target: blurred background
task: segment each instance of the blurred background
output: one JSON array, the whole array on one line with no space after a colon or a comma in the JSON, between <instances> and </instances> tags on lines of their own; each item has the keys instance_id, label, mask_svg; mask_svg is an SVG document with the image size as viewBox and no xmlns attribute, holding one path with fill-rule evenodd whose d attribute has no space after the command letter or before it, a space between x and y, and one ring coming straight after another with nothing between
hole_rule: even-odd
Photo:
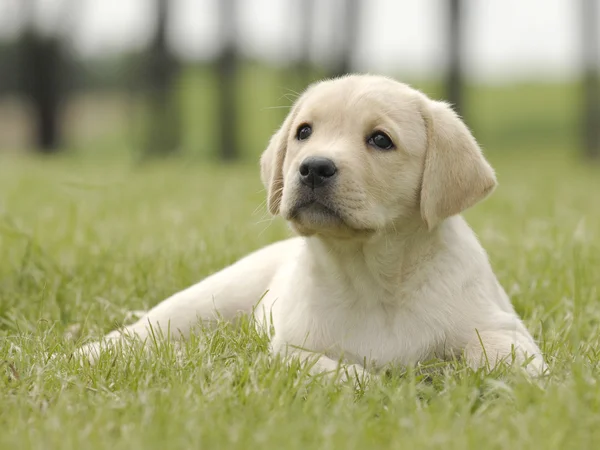
<instances>
[{"instance_id":1,"label":"blurred background","mask_svg":"<svg viewBox=\"0 0 600 450\"><path fill-rule=\"evenodd\" d=\"M598 79L600 8L596 0L238 0L0 0L0 153L89 154L99 157L119 155L141 159L171 156L221 161L244 160L255 161L298 93L314 80L356 71L388 74L411 84L435 98L449 100L462 115L486 150L509 149L520 151L567 149L579 158L600 159L600 99Z\"/></svg>"}]
</instances>

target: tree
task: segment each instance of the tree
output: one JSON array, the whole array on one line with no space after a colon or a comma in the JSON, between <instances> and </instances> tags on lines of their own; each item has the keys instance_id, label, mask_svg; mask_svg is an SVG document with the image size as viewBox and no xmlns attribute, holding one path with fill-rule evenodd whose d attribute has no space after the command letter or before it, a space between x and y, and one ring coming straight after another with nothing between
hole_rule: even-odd
<instances>
[{"instance_id":1,"label":"tree","mask_svg":"<svg viewBox=\"0 0 600 450\"><path fill-rule=\"evenodd\" d=\"M297 45L299 49L299 53L297 59L294 69L297 81L301 89L303 89L312 82L311 67L311 60L310 55L311 51L313 31L315 6L316 0L295 0L294 7L290 9L294 15L293 20L298 20L298 40Z\"/></svg>"},{"instance_id":2,"label":"tree","mask_svg":"<svg viewBox=\"0 0 600 450\"><path fill-rule=\"evenodd\" d=\"M446 93L448 100L453 106L456 112L461 115L464 111L463 96L463 78L462 55L462 16L463 4L462 0L449 0L447 36L448 42L448 52L449 56L446 83Z\"/></svg>"},{"instance_id":3,"label":"tree","mask_svg":"<svg viewBox=\"0 0 600 450\"><path fill-rule=\"evenodd\" d=\"M34 124L33 128L34 132L33 141L37 150L43 153L53 153L59 150L62 140L61 125L62 111L65 101L68 76L68 53L65 48L65 44L60 33L50 34L43 34L37 29L35 24L36 2L32 0L26 0L22 4L25 23L23 32L19 39L19 77L21 84L21 90L30 103L32 111ZM61 8L66 9L69 3L65 2Z\"/></svg>"},{"instance_id":4,"label":"tree","mask_svg":"<svg viewBox=\"0 0 600 450\"><path fill-rule=\"evenodd\" d=\"M598 17L599 9L597 0L581 0L581 36L583 71L583 108L582 112L584 145L584 153L586 157L596 159L600 158L600 92L598 68L598 59L600 51L598 25Z\"/></svg>"},{"instance_id":5,"label":"tree","mask_svg":"<svg viewBox=\"0 0 600 450\"><path fill-rule=\"evenodd\" d=\"M156 8L156 22L154 35L149 50L147 64L147 80L149 89L150 111L150 123L148 129L147 141L144 149L146 156L163 156L172 154L178 151L180 146L180 111L176 96L175 88L179 70L179 64L171 52L168 45L167 32L170 11L169 0L155 0Z\"/></svg>"},{"instance_id":6,"label":"tree","mask_svg":"<svg viewBox=\"0 0 600 450\"><path fill-rule=\"evenodd\" d=\"M341 11L337 21L340 24L336 27L341 31L337 36L337 40L336 45L338 49L338 56L336 64L333 70L333 76L341 76L351 72L352 68L352 57L359 40L360 22L360 13L361 5L360 0L340 0Z\"/></svg>"},{"instance_id":7,"label":"tree","mask_svg":"<svg viewBox=\"0 0 600 450\"><path fill-rule=\"evenodd\" d=\"M236 82L238 67L238 58L236 44L236 28L235 23L237 15L237 0L217 0L219 7L219 19L222 48L217 63L217 72L219 87L219 131L221 151L220 155L223 160L235 160L239 155L237 144L237 89Z\"/></svg>"}]
</instances>

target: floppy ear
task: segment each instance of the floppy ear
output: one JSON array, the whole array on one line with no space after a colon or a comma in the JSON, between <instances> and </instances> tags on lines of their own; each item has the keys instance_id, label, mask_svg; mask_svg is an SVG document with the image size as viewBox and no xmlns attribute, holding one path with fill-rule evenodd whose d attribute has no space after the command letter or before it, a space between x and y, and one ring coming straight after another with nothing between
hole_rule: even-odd
<instances>
[{"instance_id":1,"label":"floppy ear","mask_svg":"<svg viewBox=\"0 0 600 450\"><path fill-rule=\"evenodd\" d=\"M283 178L283 165L287 149L287 141L291 125L296 115L297 105L292 107L292 109L281 126L274 134L271 138L268 146L261 156L260 164L261 166L261 179L267 191L267 205L270 213L274 215L279 214L280 205L281 201L284 181Z\"/></svg>"},{"instance_id":2,"label":"floppy ear","mask_svg":"<svg viewBox=\"0 0 600 450\"><path fill-rule=\"evenodd\" d=\"M427 99L424 103L423 114L427 127L428 143L425 160L420 200L420 214L430 230L446 218L460 213L485 198L495 187L497 183L493 169L485 159L479 146L466 126L449 105Z\"/></svg>"}]
</instances>

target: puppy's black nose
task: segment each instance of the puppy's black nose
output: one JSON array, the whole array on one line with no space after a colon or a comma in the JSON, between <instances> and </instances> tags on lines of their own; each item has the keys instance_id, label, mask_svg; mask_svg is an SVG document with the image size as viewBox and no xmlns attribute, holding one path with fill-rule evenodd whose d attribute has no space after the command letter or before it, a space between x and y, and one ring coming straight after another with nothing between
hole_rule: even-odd
<instances>
[{"instance_id":1,"label":"puppy's black nose","mask_svg":"<svg viewBox=\"0 0 600 450\"><path fill-rule=\"evenodd\" d=\"M337 168L332 160L322 157L308 157L300 164L299 171L300 179L302 183L312 188L320 187L324 185L333 178L337 171Z\"/></svg>"}]
</instances>

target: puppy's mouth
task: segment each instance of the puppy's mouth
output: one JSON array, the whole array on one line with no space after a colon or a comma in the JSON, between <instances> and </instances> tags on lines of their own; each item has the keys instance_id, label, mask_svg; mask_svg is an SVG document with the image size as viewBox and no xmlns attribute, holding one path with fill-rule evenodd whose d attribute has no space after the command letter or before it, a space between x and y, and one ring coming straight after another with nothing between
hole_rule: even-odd
<instances>
[{"instance_id":1,"label":"puppy's mouth","mask_svg":"<svg viewBox=\"0 0 600 450\"><path fill-rule=\"evenodd\" d=\"M345 221L342 215L335 207L317 199L311 199L297 203L288 215L287 220L300 223L304 225L311 226L311 228L329 228L333 226L345 225Z\"/></svg>"}]
</instances>

